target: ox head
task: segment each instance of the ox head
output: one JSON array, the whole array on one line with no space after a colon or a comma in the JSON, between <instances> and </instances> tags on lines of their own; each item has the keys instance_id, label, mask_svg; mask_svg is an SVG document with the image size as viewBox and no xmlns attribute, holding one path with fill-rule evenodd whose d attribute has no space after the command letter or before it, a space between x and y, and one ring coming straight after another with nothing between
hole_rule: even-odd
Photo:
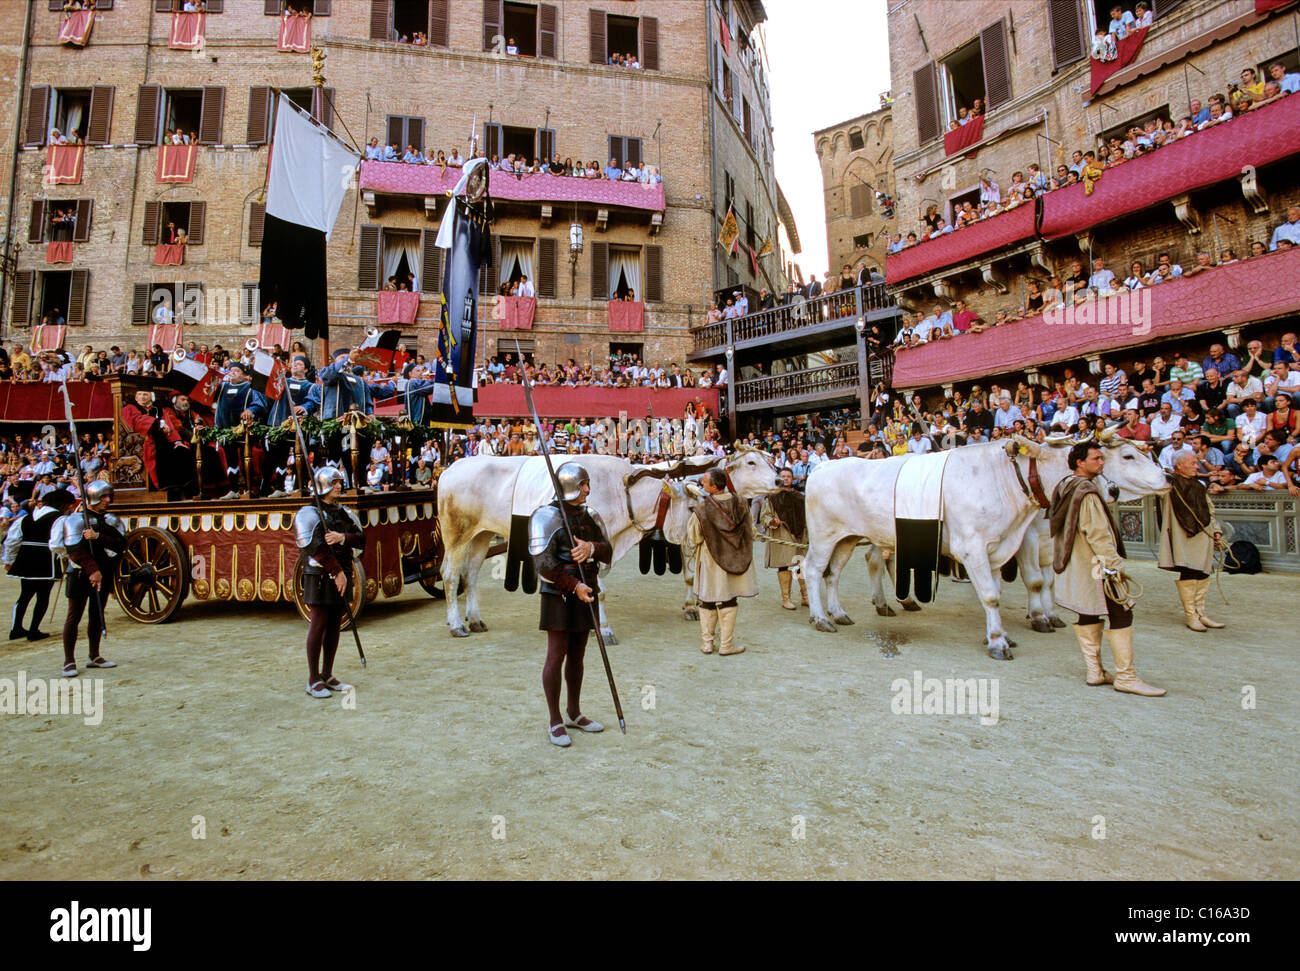
<instances>
[{"instance_id":1,"label":"ox head","mask_svg":"<svg viewBox=\"0 0 1300 971\"><path fill-rule=\"evenodd\" d=\"M1096 445L1104 451L1105 464L1101 477L1103 490L1112 501L1127 501L1147 495L1163 494L1169 487L1163 470L1145 447L1121 436L1112 428L1099 433L1094 440ZM1041 461L1059 465L1061 476L1070 474L1067 464L1068 451L1081 439L1065 436L1054 436L1041 443L1017 435L1007 446L1009 455L1018 450Z\"/></svg>"},{"instance_id":2,"label":"ox head","mask_svg":"<svg viewBox=\"0 0 1300 971\"><path fill-rule=\"evenodd\" d=\"M664 520L663 529L664 536L668 543L685 545L689 520L695 506L705 494L698 482L692 479L668 481L665 486L670 496L670 505Z\"/></svg>"},{"instance_id":3,"label":"ox head","mask_svg":"<svg viewBox=\"0 0 1300 971\"><path fill-rule=\"evenodd\" d=\"M770 456L759 449L736 442L734 446L735 450L724 467L737 494L745 499L752 499L773 493L779 488L781 483L774 464Z\"/></svg>"}]
</instances>

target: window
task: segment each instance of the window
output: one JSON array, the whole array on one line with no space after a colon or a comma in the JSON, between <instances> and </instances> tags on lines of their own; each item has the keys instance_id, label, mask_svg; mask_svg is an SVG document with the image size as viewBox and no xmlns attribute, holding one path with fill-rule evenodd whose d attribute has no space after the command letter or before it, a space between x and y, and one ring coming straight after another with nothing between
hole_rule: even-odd
<instances>
[{"instance_id":1,"label":"window","mask_svg":"<svg viewBox=\"0 0 1300 971\"><path fill-rule=\"evenodd\" d=\"M746 245L750 248L756 249L757 245L756 234L753 217L752 202L746 201L744 206L745 214L745 229L744 227Z\"/></svg>"},{"instance_id":2,"label":"window","mask_svg":"<svg viewBox=\"0 0 1300 971\"><path fill-rule=\"evenodd\" d=\"M416 32L427 34L429 29L429 0L392 0L392 28L394 40L404 37L409 41L414 39Z\"/></svg>"},{"instance_id":3,"label":"window","mask_svg":"<svg viewBox=\"0 0 1300 971\"><path fill-rule=\"evenodd\" d=\"M517 158L522 157L531 162L536 155L536 130L532 128L508 126L502 126L501 130L502 150L500 154L504 157L513 153Z\"/></svg>"},{"instance_id":4,"label":"window","mask_svg":"<svg viewBox=\"0 0 1300 971\"><path fill-rule=\"evenodd\" d=\"M419 292L420 288L419 274L421 270L421 236L419 232L385 228L381 231L381 288L387 288L390 283L395 283L398 289L409 289Z\"/></svg>"},{"instance_id":5,"label":"window","mask_svg":"<svg viewBox=\"0 0 1300 971\"><path fill-rule=\"evenodd\" d=\"M194 89L165 89L162 116L163 134L178 129L191 136L192 140L197 140L202 104L202 91Z\"/></svg>"},{"instance_id":6,"label":"window","mask_svg":"<svg viewBox=\"0 0 1300 971\"><path fill-rule=\"evenodd\" d=\"M724 182L723 186L724 202L723 213L725 219L725 212L733 207L735 194L735 183L734 178L728 171L724 170Z\"/></svg>"},{"instance_id":7,"label":"window","mask_svg":"<svg viewBox=\"0 0 1300 971\"><path fill-rule=\"evenodd\" d=\"M977 40L966 45L941 63L941 82L940 91L943 108L944 125L958 118L960 107L971 108L975 100L985 101L985 88L980 44Z\"/></svg>"},{"instance_id":8,"label":"window","mask_svg":"<svg viewBox=\"0 0 1300 971\"><path fill-rule=\"evenodd\" d=\"M90 89L56 89L54 98L52 128L58 128L63 135L71 140L74 134L83 142L86 138L88 130Z\"/></svg>"},{"instance_id":9,"label":"window","mask_svg":"<svg viewBox=\"0 0 1300 971\"><path fill-rule=\"evenodd\" d=\"M506 2L503 6L503 19L501 33L505 36L507 49L513 47L519 56L537 57L537 7L529 4Z\"/></svg>"},{"instance_id":10,"label":"window","mask_svg":"<svg viewBox=\"0 0 1300 971\"><path fill-rule=\"evenodd\" d=\"M874 234L868 233L853 237L853 245L855 250L871 249L874 241Z\"/></svg>"},{"instance_id":11,"label":"window","mask_svg":"<svg viewBox=\"0 0 1300 971\"><path fill-rule=\"evenodd\" d=\"M1090 39L1097 29L1108 29L1111 19L1110 11L1117 5L1127 11L1135 13L1135 0L1085 0L1084 7L1087 12L1084 17L1087 22L1088 35ZM1154 21L1158 22L1160 18L1170 13L1185 0L1146 0L1147 6L1153 11Z\"/></svg>"},{"instance_id":12,"label":"window","mask_svg":"<svg viewBox=\"0 0 1300 971\"><path fill-rule=\"evenodd\" d=\"M34 309L34 323L40 323L48 316L48 323L56 323L61 319L70 326L84 325L89 276L89 270L72 270L68 271L37 271L35 283L36 305ZM14 313L18 314L20 310L17 302L20 295L16 286Z\"/></svg>"},{"instance_id":13,"label":"window","mask_svg":"<svg viewBox=\"0 0 1300 971\"><path fill-rule=\"evenodd\" d=\"M535 349L535 339L498 338L496 356L502 364L518 363L518 355L522 354L523 361L531 365L535 363L534 357Z\"/></svg>"},{"instance_id":14,"label":"window","mask_svg":"<svg viewBox=\"0 0 1300 971\"><path fill-rule=\"evenodd\" d=\"M639 58L639 29L638 18L624 16L608 15L606 19L607 58L617 55L631 54Z\"/></svg>"},{"instance_id":15,"label":"window","mask_svg":"<svg viewBox=\"0 0 1300 971\"><path fill-rule=\"evenodd\" d=\"M151 246L176 242L176 234L182 231L186 233L188 245L201 245L204 241L206 217L206 201L146 201L142 231L142 245Z\"/></svg>"},{"instance_id":16,"label":"window","mask_svg":"<svg viewBox=\"0 0 1300 971\"><path fill-rule=\"evenodd\" d=\"M862 150L865 145L862 132L858 128L850 131L848 137L849 147L851 151Z\"/></svg>"},{"instance_id":17,"label":"window","mask_svg":"<svg viewBox=\"0 0 1300 971\"><path fill-rule=\"evenodd\" d=\"M641 359L644 353L644 343L616 342L609 342L609 360L613 363L626 359Z\"/></svg>"},{"instance_id":18,"label":"window","mask_svg":"<svg viewBox=\"0 0 1300 971\"><path fill-rule=\"evenodd\" d=\"M417 151L424 152L424 121L423 117L387 115L386 134L387 144L396 145L399 156L405 151L408 145L413 146Z\"/></svg>"},{"instance_id":19,"label":"window","mask_svg":"<svg viewBox=\"0 0 1300 971\"><path fill-rule=\"evenodd\" d=\"M628 56L636 58L642 69L659 71L659 42L658 19L653 17L635 17L616 15L593 9L588 11L589 21L589 63L607 65L612 63L616 55L621 59Z\"/></svg>"},{"instance_id":20,"label":"window","mask_svg":"<svg viewBox=\"0 0 1300 971\"><path fill-rule=\"evenodd\" d=\"M874 195L871 186L858 182L849 185L850 218L860 218L871 214Z\"/></svg>"},{"instance_id":21,"label":"window","mask_svg":"<svg viewBox=\"0 0 1300 971\"><path fill-rule=\"evenodd\" d=\"M629 166L640 166L642 161L642 140L638 138L610 135L609 140L609 156L617 167L622 168Z\"/></svg>"},{"instance_id":22,"label":"window","mask_svg":"<svg viewBox=\"0 0 1300 971\"><path fill-rule=\"evenodd\" d=\"M40 199L32 202L28 241L34 245L52 241L66 241L81 242L88 241L93 207L93 199L74 199L64 200Z\"/></svg>"},{"instance_id":23,"label":"window","mask_svg":"<svg viewBox=\"0 0 1300 971\"><path fill-rule=\"evenodd\" d=\"M949 226L955 225L956 214L960 211L966 202L970 202L973 208L978 211L980 202L979 197L979 187L978 182L975 186L949 197L946 204L944 214Z\"/></svg>"}]
</instances>

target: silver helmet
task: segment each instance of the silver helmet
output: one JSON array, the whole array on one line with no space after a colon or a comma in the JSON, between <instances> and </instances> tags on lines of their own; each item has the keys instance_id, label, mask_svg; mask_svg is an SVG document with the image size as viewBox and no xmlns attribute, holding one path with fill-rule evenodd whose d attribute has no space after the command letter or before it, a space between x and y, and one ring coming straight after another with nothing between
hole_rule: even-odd
<instances>
[{"instance_id":1,"label":"silver helmet","mask_svg":"<svg viewBox=\"0 0 1300 971\"><path fill-rule=\"evenodd\" d=\"M102 480L96 480L86 484L84 492L86 503L91 506L97 505L103 500L114 495L113 487L109 482Z\"/></svg>"},{"instance_id":2,"label":"silver helmet","mask_svg":"<svg viewBox=\"0 0 1300 971\"><path fill-rule=\"evenodd\" d=\"M572 501L579 498L581 485L589 482L589 474L583 466L575 462L567 462L559 467L556 473L561 496L564 501Z\"/></svg>"},{"instance_id":3,"label":"silver helmet","mask_svg":"<svg viewBox=\"0 0 1300 971\"><path fill-rule=\"evenodd\" d=\"M320 497L328 496L335 482L341 483L345 481L345 476L340 470L331 466L325 466L316 471L313 478L314 494Z\"/></svg>"}]
</instances>

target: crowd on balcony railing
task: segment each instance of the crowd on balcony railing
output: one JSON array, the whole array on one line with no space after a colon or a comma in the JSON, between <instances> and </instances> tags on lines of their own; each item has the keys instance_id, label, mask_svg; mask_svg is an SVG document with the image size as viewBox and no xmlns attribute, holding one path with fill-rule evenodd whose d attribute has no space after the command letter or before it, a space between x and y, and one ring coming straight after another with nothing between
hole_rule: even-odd
<instances>
[{"instance_id":1,"label":"crowd on balcony railing","mask_svg":"<svg viewBox=\"0 0 1300 971\"><path fill-rule=\"evenodd\" d=\"M980 178L978 202L966 200L954 209L952 221L947 220L937 204L929 204L916 231L894 234L887 249L893 254L1013 209L1055 189L1100 178L1105 170L1154 152L1174 142L1220 124L1300 91L1300 73L1290 72L1282 62L1274 62L1269 68L1269 79L1260 79L1252 66L1241 69L1238 81L1229 82L1226 93L1211 93L1204 105L1200 99L1191 99L1188 113L1175 122L1172 117L1149 119L1121 134L1112 134L1088 150L1074 149L1070 163L1059 162L1053 174L1042 171L1036 161L1027 164L1028 177L1021 169L1013 172L1009 183L1001 187L987 170ZM950 128L956 128L983 114L982 100L977 98L970 109L961 106Z\"/></svg>"},{"instance_id":2,"label":"crowd on balcony railing","mask_svg":"<svg viewBox=\"0 0 1300 971\"><path fill-rule=\"evenodd\" d=\"M992 327L1095 300L1192 277L1241 261L1233 248L1224 248L1216 261L1210 251L1198 251L1195 265L1184 268L1167 253L1159 254L1155 265L1149 269L1138 259L1130 263L1127 276L1122 279L1100 258L1094 259L1091 273L1085 271L1082 260L1073 260L1067 277L1051 276L1047 287L1043 288L1033 279L1026 279L1023 302L1017 306L998 309L993 320L987 321L969 307L964 300L956 300L951 308L937 301L928 315L904 314L893 344L900 348L916 347L929 342L982 333ZM1288 251L1300 243L1300 206L1288 207L1286 220L1275 227L1267 244L1261 240L1250 241L1248 260L1260 259L1275 251Z\"/></svg>"},{"instance_id":3,"label":"crowd on balcony railing","mask_svg":"<svg viewBox=\"0 0 1300 971\"><path fill-rule=\"evenodd\" d=\"M521 366L514 354L491 356L485 366L479 369L479 384L522 384L526 372L531 383L542 386L623 388L703 388L726 387L727 373L722 364L697 371L682 367L673 361L667 368L661 362L642 362L641 358L630 354L611 356L607 366L581 365L570 358L565 364L556 363L551 367L526 361Z\"/></svg>"},{"instance_id":4,"label":"crowd on balcony railing","mask_svg":"<svg viewBox=\"0 0 1300 971\"><path fill-rule=\"evenodd\" d=\"M637 164L630 161L621 166L615 158L606 167L596 160L585 163L567 156L562 162L557 154L550 161L510 153L504 159L494 153L489 160L489 168L513 175L519 179L532 175L549 175L653 185L661 184L663 180L658 166ZM464 159L455 148L449 154L442 149L421 151L413 144L408 144L404 151L397 142L381 146L378 137L372 137L365 151L365 160L451 167L463 167Z\"/></svg>"},{"instance_id":5,"label":"crowd on balcony railing","mask_svg":"<svg viewBox=\"0 0 1300 971\"><path fill-rule=\"evenodd\" d=\"M765 287L760 289L756 306L751 307L749 300L743 289L734 290L725 300L724 306L719 308L717 300L711 300L705 319L705 325L715 324L727 319L741 318L753 313L796 304L864 286L885 283L884 277L863 261L859 261L855 270L845 263L837 277L828 269L820 282L814 272L806 284L789 283L784 293L774 294ZM839 314L846 317L851 309L840 308Z\"/></svg>"}]
</instances>

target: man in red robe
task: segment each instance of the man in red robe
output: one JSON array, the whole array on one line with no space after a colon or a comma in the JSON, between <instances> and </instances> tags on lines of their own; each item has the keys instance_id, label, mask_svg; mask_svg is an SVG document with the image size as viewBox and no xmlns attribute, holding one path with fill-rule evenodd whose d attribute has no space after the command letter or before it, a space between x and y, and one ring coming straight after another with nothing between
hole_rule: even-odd
<instances>
[{"instance_id":1,"label":"man in red robe","mask_svg":"<svg viewBox=\"0 0 1300 971\"><path fill-rule=\"evenodd\" d=\"M162 410L162 422L170 450L169 461L162 463L167 471L163 475L170 499L196 496L204 486L211 493L227 486L225 466L214 444L201 444L203 483L198 483L193 441L195 428L212 427L212 420L194 410L187 394L177 394L172 397L171 406Z\"/></svg>"},{"instance_id":2,"label":"man in red robe","mask_svg":"<svg viewBox=\"0 0 1300 971\"><path fill-rule=\"evenodd\" d=\"M156 490L161 488L158 474L156 437L163 437L164 428L159 424L162 420L159 410L155 405L152 392L145 390L135 391L134 401L125 405L122 410L122 422L125 429L144 436L143 459L148 477L147 481L150 487Z\"/></svg>"}]
</instances>

